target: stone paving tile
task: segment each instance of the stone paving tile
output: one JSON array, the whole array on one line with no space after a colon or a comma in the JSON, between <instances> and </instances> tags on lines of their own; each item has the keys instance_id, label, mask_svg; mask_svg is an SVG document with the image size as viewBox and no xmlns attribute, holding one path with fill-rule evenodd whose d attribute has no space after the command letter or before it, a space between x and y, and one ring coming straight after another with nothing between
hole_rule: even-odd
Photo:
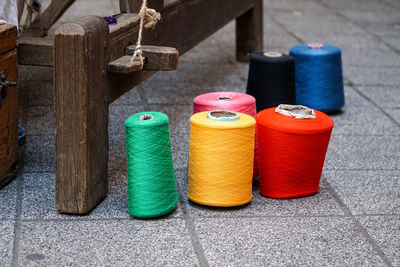
<instances>
[{"instance_id":1,"label":"stone paving tile","mask_svg":"<svg viewBox=\"0 0 400 267\"><path fill-rule=\"evenodd\" d=\"M353 84L360 85L366 85L387 86L398 86L400 83L400 72L398 67L379 67L357 66L346 66L343 70L345 77L351 80Z\"/></svg>"},{"instance_id":2,"label":"stone paving tile","mask_svg":"<svg viewBox=\"0 0 400 267\"><path fill-rule=\"evenodd\" d=\"M357 88L365 95L382 108L400 108L400 88L398 87L394 87L374 86L361 86Z\"/></svg>"},{"instance_id":3,"label":"stone paving tile","mask_svg":"<svg viewBox=\"0 0 400 267\"><path fill-rule=\"evenodd\" d=\"M400 108L398 109L385 109L386 112L400 124ZM400 134L400 131L399 132Z\"/></svg>"},{"instance_id":4,"label":"stone paving tile","mask_svg":"<svg viewBox=\"0 0 400 267\"><path fill-rule=\"evenodd\" d=\"M27 122L24 126L26 132L30 135L39 135L54 136L54 106L30 106L26 118L27 116Z\"/></svg>"},{"instance_id":5,"label":"stone paving tile","mask_svg":"<svg viewBox=\"0 0 400 267\"><path fill-rule=\"evenodd\" d=\"M400 171L380 171L324 171L324 177L326 180L332 187L340 198L350 210L352 214L400 214L400 193L398 189L400 186Z\"/></svg>"},{"instance_id":6,"label":"stone paving tile","mask_svg":"<svg viewBox=\"0 0 400 267\"><path fill-rule=\"evenodd\" d=\"M395 35L391 36L385 36L384 41L394 48L395 50L396 48L399 53L400 49L400 36L398 35Z\"/></svg>"},{"instance_id":7,"label":"stone paving tile","mask_svg":"<svg viewBox=\"0 0 400 267\"><path fill-rule=\"evenodd\" d=\"M393 266L399 266L400 264L400 216L376 216L358 217L358 219L367 231L371 237L375 240L377 244L389 260Z\"/></svg>"},{"instance_id":8,"label":"stone paving tile","mask_svg":"<svg viewBox=\"0 0 400 267\"><path fill-rule=\"evenodd\" d=\"M345 85L344 89L345 97L345 109L349 106L369 106L372 104L362 96L355 90L352 87L348 86Z\"/></svg>"},{"instance_id":9,"label":"stone paving tile","mask_svg":"<svg viewBox=\"0 0 400 267\"><path fill-rule=\"evenodd\" d=\"M299 266L321 266L330 265L334 266L347 265L361 265L384 266L384 262L374 250L349 218L333 218L319 217L317 218L215 218L208 218L194 219L199 240L205 252L205 255L211 266L219 266L231 262L241 266L259 266L263 265L280 266L294 265Z\"/></svg>"},{"instance_id":10,"label":"stone paving tile","mask_svg":"<svg viewBox=\"0 0 400 267\"><path fill-rule=\"evenodd\" d=\"M55 177L53 173L34 173L30 174L24 174L24 180L22 206L21 217L23 219L35 220L44 219L57 219L66 220L72 219L77 220L82 219L82 216L76 216L60 214L56 209L55 198ZM109 191L106 199L99 204L92 212L85 216L85 219L128 219L131 217L128 212L127 183L126 170L124 171L110 171L108 178ZM165 217L167 218L174 218L183 216L180 208Z\"/></svg>"},{"instance_id":11,"label":"stone paving tile","mask_svg":"<svg viewBox=\"0 0 400 267\"><path fill-rule=\"evenodd\" d=\"M18 193L18 187L17 189L19 177L18 177L12 181L0 190L0 219L11 219L16 218L17 197Z\"/></svg>"},{"instance_id":12,"label":"stone paving tile","mask_svg":"<svg viewBox=\"0 0 400 267\"><path fill-rule=\"evenodd\" d=\"M340 134L347 135L351 134L360 135L395 135L399 133L400 129L395 123L382 112L377 108L371 104L370 105L362 106L353 105L349 104L351 105L347 105L343 108L343 112L330 115L330 117L334 120L335 126L334 124L333 134Z\"/></svg>"},{"instance_id":13,"label":"stone paving tile","mask_svg":"<svg viewBox=\"0 0 400 267\"><path fill-rule=\"evenodd\" d=\"M399 170L400 156L398 152L400 149L400 135L394 136L368 136L338 135L333 135L329 145L324 168L327 170L341 169L352 170Z\"/></svg>"},{"instance_id":14,"label":"stone paving tile","mask_svg":"<svg viewBox=\"0 0 400 267\"><path fill-rule=\"evenodd\" d=\"M364 49L356 48L355 49L349 48L342 48L342 60L344 65L353 65L373 67L388 66L400 66L400 62L399 62L397 53L387 48L383 49L373 48L375 49L368 48Z\"/></svg>"},{"instance_id":15,"label":"stone paving tile","mask_svg":"<svg viewBox=\"0 0 400 267\"><path fill-rule=\"evenodd\" d=\"M71 221L23 222L21 226L21 237L18 264L22 266L59 266L63 265L104 266L165 266L188 265L198 265L197 260L185 222L179 219L172 220L118 220L112 221L108 220L82 221Z\"/></svg>"},{"instance_id":16,"label":"stone paving tile","mask_svg":"<svg viewBox=\"0 0 400 267\"><path fill-rule=\"evenodd\" d=\"M29 132L26 137L25 147L24 164L24 172L54 172L54 135L29 135Z\"/></svg>"},{"instance_id":17,"label":"stone paving tile","mask_svg":"<svg viewBox=\"0 0 400 267\"><path fill-rule=\"evenodd\" d=\"M198 204L189 200L187 196L188 189L187 182L188 176L186 170L176 171L176 178L180 194L180 199L188 215L194 218L203 217L203 218L216 217L228 217L232 218L249 217L299 216L326 216L333 215L340 216L344 214L337 202L332 197L326 187L322 183L321 185L319 193L313 196L301 198L281 200L267 198L259 194L258 187L258 182L253 182L253 198L249 204L237 207L225 208L210 207Z\"/></svg>"},{"instance_id":18,"label":"stone paving tile","mask_svg":"<svg viewBox=\"0 0 400 267\"><path fill-rule=\"evenodd\" d=\"M0 220L0 266L11 266L12 264L13 253L14 231L14 226L15 222L13 221Z\"/></svg>"}]
</instances>

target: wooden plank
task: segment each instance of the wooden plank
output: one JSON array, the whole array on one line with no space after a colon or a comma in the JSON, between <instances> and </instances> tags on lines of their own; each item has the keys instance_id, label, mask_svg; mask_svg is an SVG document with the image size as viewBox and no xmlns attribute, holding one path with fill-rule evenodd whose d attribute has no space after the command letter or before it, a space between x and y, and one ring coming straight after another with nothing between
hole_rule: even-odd
<instances>
[{"instance_id":1,"label":"wooden plank","mask_svg":"<svg viewBox=\"0 0 400 267\"><path fill-rule=\"evenodd\" d=\"M169 71L176 70L178 66L179 53L177 49L169 47L149 46L142 46L143 57L145 58L144 63L143 69L141 64L139 60L131 60L136 48L136 45L126 47L126 53L129 56L124 56L109 63L108 70L112 72L123 73L129 73L144 70L159 71Z\"/></svg>"},{"instance_id":2,"label":"wooden plank","mask_svg":"<svg viewBox=\"0 0 400 267\"><path fill-rule=\"evenodd\" d=\"M54 38L55 47L54 52L55 64L54 68L55 128L55 162L56 184L56 198L57 208L61 213L84 214L92 210L107 195L108 135L108 104L107 65L109 61L109 42L108 25L103 18L95 16L86 16L67 24L62 25L56 30Z\"/></svg>"},{"instance_id":3,"label":"wooden plank","mask_svg":"<svg viewBox=\"0 0 400 267\"><path fill-rule=\"evenodd\" d=\"M75 0L52 0L49 6L41 13L39 17L34 20L29 27L22 32L21 37L43 37L47 35L48 30L59 18L65 11Z\"/></svg>"},{"instance_id":4,"label":"wooden plank","mask_svg":"<svg viewBox=\"0 0 400 267\"><path fill-rule=\"evenodd\" d=\"M123 73L125 74L140 71L142 70L142 65L140 61L138 60L131 60L132 56L123 56L113 61L108 64L108 71L114 72L117 73Z\"/></svg>"},{"instance_id":5,"label":"wooden plank","mask_svg":"<svg viewBox=\"0 0 400 267\"><path fill-rule=\"evenodd\" d=\"M0 27L0 54L3 54L15 48L17 33L17 31L16 26L7 24L1 24Z\"/></svg>"},{"instance_id":6,"label":"wooden plank","mask_svg":"<svg viewBox=\"0 0 400 267\"><path fill-rule=\"evenodd\" d=\"M53 66L53 43L51 39L47 38L24 37L18 39L18 63L21 65L26 65L47 66Z\"/></svg>"},{"instance_id":7,"label":"wooden plank","mask_svg":"<svg viewBox=\"0 0 400 267\"><path fill-rule=\"evenodd\" d=\"M119 0L120 7L120 11L123 13L139 13L140 10L143 2L143 0ZM149 8L150 8L154 9L158 11L162 9L164 5L164 0L148 0L147 3Z\"/></svg>"},{"instance_id":8,"label":"wooden plank","mask_svg":"<svg viewBox=\"0 0 400 267\"><path fill-rule=\"evenodd\" d=\"M236 19L236 56L238 61L242 61L244 62L249 61L249 53L255 52L263 50L263 0L255 0L255 7L249 10L241 16Z\"/></svg>"},{"instance_id":9,"label":"wooden plank","mask_svg":"<svg viewBox=\"0 0 400 267\"><path fill-rule=\"evenodd\" d=\"M224 0L214 0L210 1L198 0L176 0L166 2L164 7L161 11L162 20L156 26L154 30L148 30L144 31L143 40L143 45L149 45L175 47L181 55L214 33L230 21L243 14L247 11L253 8L258 0L230 0L228 6ZM110 103L148 77L152 75L152 71L144 73L140 72L130 74L126 76L121 76L121 74L113 73L109 73ZM123 27L132 30L128 31L113 32L110 28L111 40L111 56L112 60L123 56L125 51L121 51L121 47L136 43L139 19L132 20ZM259 6L255 7L258 11ZM256 12L263 12L261 10Z\"/></svg>"},{"instance_id":10,"label":"wooden plank","mask_svg":"<svg viewBox=\"0 0 400 267\"><path fill-rule=\"evenodd\" d=\"M18 102L18 87L6 87L6 97L1 100L0 115L0 188L2 187L16 177L17 172L18 154L18 123L19 119ZM17 81L18 72L17 57L17 49L15 49L15 41L14 43L14 49L0 55L0 72L5 72L7 81ZM0 39L0 43L9 41L5 39ZM10 34L8 38L15 40L15 36L13 39ZM5 36L0 32L0 36Z\"/></svg>"}]
</instances>

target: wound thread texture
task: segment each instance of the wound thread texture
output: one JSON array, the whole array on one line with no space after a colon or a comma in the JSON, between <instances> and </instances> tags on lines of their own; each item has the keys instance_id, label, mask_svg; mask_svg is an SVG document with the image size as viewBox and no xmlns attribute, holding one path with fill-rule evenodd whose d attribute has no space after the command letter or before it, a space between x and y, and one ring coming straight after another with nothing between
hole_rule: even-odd
<instances>
[{"instance_id":1,"label":"wound thread texture","mask_svg":"<svg viewBox=\"0 0 400 267\"><path fill-rule=\"evenodd\" d=\"M258 52L256 53L251 53L250 60L247 89L246 93L255 97L258 112L271 107L275 107L281 104L296 104L295 77L295 67L294 58L290 56L274 52Z\"/></svg>"},{"instance_id":2,"label":"wound thread texture","mask_svg":"<svg viewBox=\"0 0 400 267\"><path fill-rule=\"evenodd\" d=\"M239 113L239 119L235 121L219 121L208 119L208 112L201 112L192 115L191 120L190 150L189 155L189 166L188 197L193 201L197 203L210 206L225 207L242 205L248 203L252 197L252 186L254 143L255 119L248 115Z\"/></svg>"},{"instance_id":3,"label":"wound thread texture","mask_svg":"<svg viewBox=\"0 0 400 267\"><path fill-rule=\"evenodd\" d=\"M345 104L343 80L341 56L341 49L335 46L324 44L320 44L310 43L292 47L289 54L295 58L296 93L296 98L297 104L307 106L313 109L325 112L334 112L340 110Z\"/></svg>"},{"instance_id":4,"label":"wound thread texture","mask_svg":"<svg viewBox=\"0 0 400 267\"><path fill-rule=\"evenodd\" d=\"M254 97L250 95L242 93L236 92L210 92L212 93L203 94L198 96L194 98L193 103L193 114L200 112L207 111L218 110L222 109L246 114L255 118L256 114L256 101ZM258 162L257 143L255 143L254 156L254 177L258 176Z\"/></svg>"},{"instance_id":5,"label":"wound thread texture","mask_svg":"<svg viewBox=\"0 0 400 267\"><path fill-rule=\"evenodd\" d=\"M164 215L175 209L178 199L178 195L176 189L174 172L170 142L169 123L168 116L159 112L141 112L131 116L125 121L126 135L127 162L128 184L128 209L130 214L136 217L143 218L150 218Z\"/></svg>"},{"instance_id":6,"label":"wound thread texture","mask_svg":"<svg viewBox=\"0 0 400 267\"><path fill-rule=\"evenodd\" d=\"M257 133L259 148L259 176L260 185L259 190L262 195L273 198L292 198L306 196L314 194L318 192L320 179L324 163L325 157L333 127L333 121L330 117L319 111L314 111L316 118L309 118L301 119L290 116L283 115L275 112L275 108L270 108L258 113L256 118L257 122Z\"/></svg>"}]
</instances>

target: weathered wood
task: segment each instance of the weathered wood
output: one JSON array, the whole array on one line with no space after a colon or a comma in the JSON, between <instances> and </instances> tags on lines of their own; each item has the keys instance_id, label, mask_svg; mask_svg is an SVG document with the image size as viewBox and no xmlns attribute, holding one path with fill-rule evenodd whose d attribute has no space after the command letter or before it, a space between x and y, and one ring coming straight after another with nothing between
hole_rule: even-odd
<instances>
[{"instance_id":1,"label":"weathered wood","mask_svg":"<svg viewBox=\"0 0 400 267\"><path fill-rule=\"evenodd\" d=\"M237 60L245 62L249 61L249 53L255 52L263 50L263 0L254 0L255 6L236 19L236 54Z\"/></svg>"},{"instance_id":2,"label":"weathered wood","mask_svg":"<svg viewBox=\"0 0 400 267\"><path fill-rule=\"evenodd\" d=\"M21 37L42 37L47 35L48 30L59 18L65 11L75 0L52 0L49 6L41 13L39 17L34 20L29 27L22 32Z\"/></svg>"},{"instance_id":3,"label":"weathered wood","mask_svg":"<svg viewBox=\"0 0 400 267\"><path fill-rule=\"evenodd\" d=\"M143 2L143 0L119 0L120 7L120 11L124 13L139 13L140 10ZM158 11L163 8L164 4L164 0L148 0L147 2L147 6Z\"/></svg>"},{"instance_id":4,"label":"weathered wood","mask_svg":"<svg viewBox=\"0 0 400 267\"><path fill-rule=\"evenodd\" d=\"M174 48L169 47L147 46L142 46L143 57L145 58L144 63L143 69L139 60L131 60L136 48L136 45L126 47L126 53L129 56L123 56L109 63L108 68L109 71L119 73L130 73L143 70L160 71L169 71L176 70L178 66L179 54L178 50Z\"/></svg>"},{"instance_id":5,"label":"weathered wood","mask_svg":"<svg viewBox=\"0 0 400 267\"><path fill-rule=\"evenodd\" d=\"M0 116L0 188L2 187L16 177L18 161L18 110L18 87L6 87L6 97L1 99ZM0 72L3 72L7 75L6 80L16 82L18 74L18 59L15 39L16 41L16 27L8 25L0 25Z\"/></svg>"},{"instance_id":6,"label":"weathered wood","mask_svg":"<svg viewBox=\"0 0 400 267\"><path fill-rule=\"evenodd\" d=\"M56 184L56 197L57 209L62 213L85 214L92 210L107 195L108 133L108 100L107 66L109 59L109 42L108 25L103 18L95 16L87 16L61 26L56 30L54 38L54 56L55 64L54 68L55 108L55 162Z\"/></svg>"},{"instance_id":7,"label":"weathered wood","mask_svg":"<svg viewBox=\"0 0 400 267\"><path fill-rule=\"evenodd\" d=\"M15 26L13 25L5 24L1 24L0 27L0 54L3 54L15 48L16 43L17 31Z\"/></svg>"},{"instance_id":8,"label":"weathered wood","mask_svg":"<svg viewBox=\"0 0 400 267\"><path fill-rule=\"evenodd\" d=\"M18 42L18 63L21 65L25 65L48 66L53 66L53 40L46 38L24 37L26 38L19 38L17 42Z\"/></svg>"},{"instance_id":9,"label":"weathered wood","mask_svg":"<svg viewBox=\"0 0 400 267\"><path fill-rule=\"evenodd\" d=\"M131 60L132 56L123 56L113 61L108 64L108 71L114 72L117 73L123 73L125 74L140 71L142 70L142 65L140 61L141 60Z\"/></svg>"},{"instance_id":10,"label":"weathered wood","mask_svg":"<svg viewBox=\"0 0 400 267\"><path fill-rule=\"evenodd\" d=\"M245 13L252 8L259 9L259 0L230 0L228 6L225 0L214 0L210 1L198 0L176 0L174 1L166 1L164 7L161 11L162 20L158 22L154 30L145 30L143 36L143 44L149 44L159 46L175 47L181 55L192 48L222 27L230 21ZM123 76L117 73L109 73L110 103L154 73L150 72L139 72ZM125 45L125 47L136 42L139 23L139 17L136 19L132 19L124 25L124 29L130 29L130 31L122 31L111 33L112 59L120 58L125 53L119 49ZM262 9L256 11L262 13ZM256 38L262 38L262 31L261 36Z\"/></svg>"}]
</instances>

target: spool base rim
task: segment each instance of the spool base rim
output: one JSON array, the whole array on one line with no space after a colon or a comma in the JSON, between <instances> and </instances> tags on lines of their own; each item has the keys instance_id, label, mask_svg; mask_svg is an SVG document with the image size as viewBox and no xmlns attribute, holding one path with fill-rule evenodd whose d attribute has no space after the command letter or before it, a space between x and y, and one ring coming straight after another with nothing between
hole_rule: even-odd
<instances>
[{"instance_id":1,"label":"spool base rim","mask_svg":"<svg viewBox=\"0 0 400 267\"><path fill-rule=\"evenodd\" d=\"M176 209L178 202L178 195L176 195L176 197L172 204L167 208L161 212L157 213L141 214L139 214L128 208L128 210L129 214L136 218L144 219L148 219L160 217L164 216L170 213Z\"/></svg>"},{"instance_id":2,"label":"spool base rim","mask_svg":"<svg viewBox=\"0 0 400 267\"><path fill-rule=\"evenodd\" d=\"M199 204L212 207L232 207L241 206L247 204L251 201L252 197L251 195L250 198L248 200L234 203L213 203L205 201L203 201L193 198L188 194L188 198L192 201L198 204Z\"/></svg>"},{"instance_id":3,"label":"spool base rim","mask_svg":"<svg viewBox=\"0 0 400 267\"><path fill-rule=\"evenodd\" d=\"M260 190L259 192L262 196L275 199L290 199L306 197L314 195L318 193L319 191L319 189L308 192L301 193L299 194L294 194L278 195L265 193Z\"/></svg>"}]
</instances>

